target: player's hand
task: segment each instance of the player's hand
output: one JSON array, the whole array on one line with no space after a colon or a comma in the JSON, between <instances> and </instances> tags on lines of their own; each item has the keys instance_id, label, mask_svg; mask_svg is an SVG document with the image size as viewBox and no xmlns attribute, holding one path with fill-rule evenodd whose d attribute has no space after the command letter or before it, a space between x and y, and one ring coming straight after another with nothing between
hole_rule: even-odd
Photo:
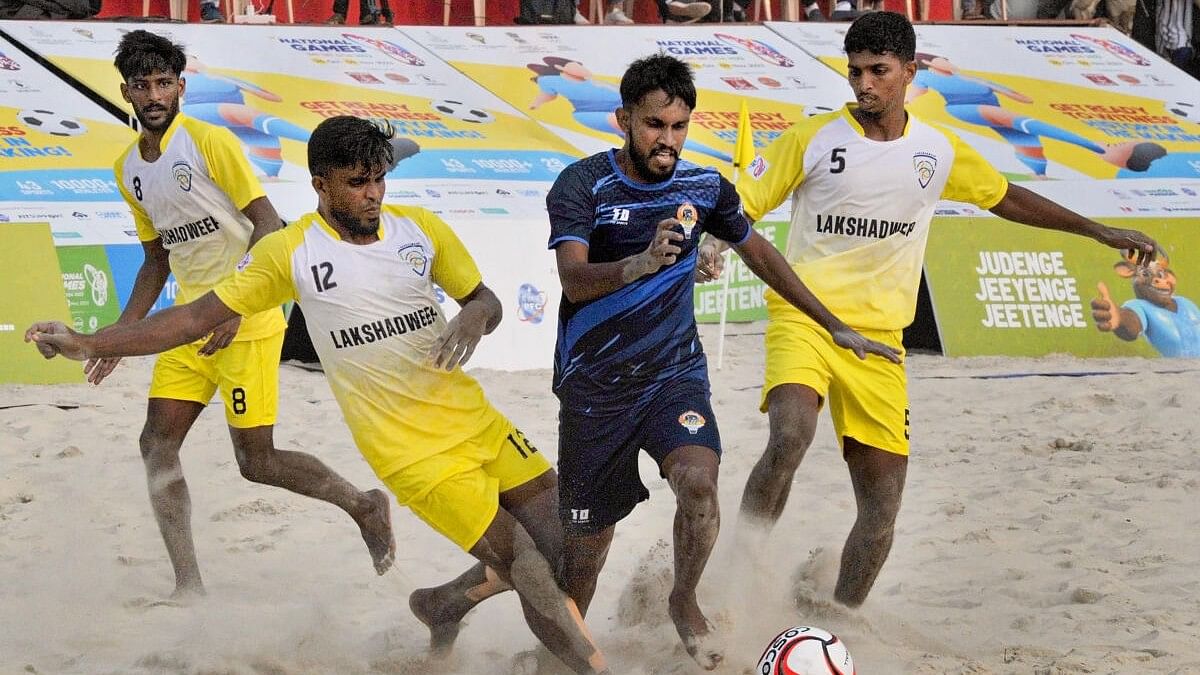
<instances>
[{"instance_id":1,"label":"player's hand","mask_svg":"<svg viewBox=\"0 0 1200 675\"><path fill-rule=\"evenodd\" d=\"M646 274L652 273L664 266L674 264L682 249L675 242L683 241L685 237L682 233L673 229L681 224L674 218L668 218L658 222L655 235L650 245L644 253L645 259Z\"/></svg>"},{"instance_id":2,"label":"player's hand","mask_svg":"<svg viewBox=\"0 0 1200 675\"><path fill-rule=\"evenodd\" d=\"M1116 249L1124 250L1127 259L1139 266L1146 266L1153 262L1159 249L1155 240L1139 231L1130 229L1107 227L1099 239L1101 243Z\"/></svg>"},{"instance_id":3,"label":"player's hand","mask_svg":"<svg viewBox=\"0 0 1200 675\"><path fill-rule=\"evenodd\" d=\"M198 356L209 356L224 348L228 347L233 341L240 327L242 317L237 316L219 325L213 330L208 339L198 352Z\"/></svg>"},{"instance_id":4,"label":"player's hand","mask_svg":"<svg viewBox=\"0 0 1200 675\"><path fill-rule=\"evenodd\" d=\"M719 245L710 237L703 242L698 250L698 258L696 274L696 283L703 283L719 279L723 271L725 260L719 249Z\"/></svg>"},{"instance_id":5,"label":"player's hand","mask_svg":"<svg viewBox=\"0 0 1200 675\"><path fill-rule=\"evenodd\" d=\"M1091 301L1092 315L1099 331L1106 332L1116 330L1120 324L1120 309L1116 307L1111 298L1108 288L1104 282L1098 282L1097 286L1099 297Z\"/></svg>"},{"instance_id":6,"label":"player's hand","mask_svg":"<svg viewBox=\"0 0 1200 675\"><path fill-rule=\"evenodd\" d=\"M25 341L34 343L38 350L44 358L50 359L58 355L77 361L84 361L90 357L82 341L83 336L69 328L61 322L38 322L31 326L25 333Z\"/></svg>"},{"instance_id":7,"label":"player's hand","mask_svg":"<svg viewBox=\"0 0 1200 675\"><path fill-rule=\"evenodd\" d=\"M121 357L111 357L107 358L91 358L86 361L84 368L88 383L95 385L99 385L116 367L121 361Z\"/></svg>"},{"instance_id":8,"label":"player's hand","mask_svg":"<svg viewBox=\"0 0 1200 675\"><path fill-rule=\"evenodd\" d=\"M449 371L466 363L471 356L486 330L488 318L485 312L476 310L469 303L448 323L445 331L431 347L430 357L435 367Z\"/></svg>"},{"instance_id":9,"label":"player's hand","mask_svg":"<svg viewBox=\"0 0 1200 675\"><path fill-rule=\"evenodd\" d=\"M900 351L893 347L867 338L847 326L830 332L834 343L840 347L853 351L861 360L865 360L868 354L875 354L897 364L901 363Z\"/></svg>"}]
</instances>

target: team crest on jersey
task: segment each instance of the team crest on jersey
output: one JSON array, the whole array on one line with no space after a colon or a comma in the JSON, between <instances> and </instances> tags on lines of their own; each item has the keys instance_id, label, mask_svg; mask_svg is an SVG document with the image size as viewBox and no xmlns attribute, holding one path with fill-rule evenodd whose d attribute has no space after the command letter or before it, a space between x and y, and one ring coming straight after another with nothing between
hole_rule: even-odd
<instances>
[{"instance_id":1,"label":"team crest on jersey","mask_svg":"<svg viewBox=\"0 0 1200 675\"><path fill-rule=\"evenodd\" d=\"M403 261L410 265L414 273L424 277L428 262L428 257L423 246L418 243L410 243L400 248L398 254Z\"/></svg>"},{"instance_id":2,"label":"team crest on jersey","mask_svg":"<svg viewBox=\"0 0 1200 675\"><path fill-rule=\"evenodd\" d=\"M691 203L686 201L678 207L676 213L676 219L680 222L686 238L690 239L692 231L696 225L698 220L698 213L696 207Z\"/></svg>"},{"instance_id":3,"label":"team crest on jersey","mask_svg":"<svg viewBox=\"0 0 1200 675\"><path fill-rule=\"evenodd\" d=\"M192 168L184 161L176 161L172 167L172 171L175 178L181 189L186 192L190 192L192 185Z\"/></svg>"},{"instance_id":4,"label":"team crest on jersey","mask_svg":"<svg viewBox=\"0 0 1200 675\"><path fill-rule=\"evenodd\" d=\"M763 176L767 170L768 164L764 158L761 155L754 158L747 168L752 177L757 180Z\"/></svg>"},{"instance_id":5,"label":"team crest on jersey","mask_svg":"<svg viewBox=\"0 0 1200 675\"><path fill-rule=\"evenodd\" d=\"M678 420L681 426L685 428L693 435L697 434L700 429L705 426L706 420L702 414L692 410L688 410L680 415Z\"/></svg>"},{"instance_id":6,"label":"team crest on jersey","mask_svg":"<svg viewBox=\"0 0 1200 675\"><path fill-rule=\"evenodd\" d=\"M922 188L926 188L930 183L936 171L937 163L937 157L932 154L924 152L920 152L913 155L913 164L915 173Z\"/></svg>"}]
</instances>

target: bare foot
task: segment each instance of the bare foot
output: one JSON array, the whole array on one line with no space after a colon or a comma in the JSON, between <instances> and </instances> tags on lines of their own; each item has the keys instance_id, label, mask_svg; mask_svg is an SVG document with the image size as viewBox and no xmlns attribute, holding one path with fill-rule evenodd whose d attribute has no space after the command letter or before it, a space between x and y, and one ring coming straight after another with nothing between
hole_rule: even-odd
<instances>
[{"instance_id":1,"label":"bare foot","mask_svg":"<svg viewBox=\"0 0 1200 675\"><path fill-rule=\"evenodd\" d=\"M706 618L698 606L694 594L686 598L673 593L669 599L669 614L675 625L684 647L689 655L705 670L715 670L724 660L723 650L718 642L714 627Z\"/></svg>"},{"instance_id":2,"label":"bare foot","mask_svg":"<svg viewBox=\"0 0 1200 675\"><path fill-rule=\"evenodd\" d=\"M197 581L193 583L179 584L169 597L169 602L174 605L181 606L188 605L201 599L207 594L201 582Z\"/></svg>"},{"instance_id":3,"label":"bare foot","mask_svg":"<svg viewBox=\"0 0 1200 675\"><path fill-rule=\"evenodd\" d=\"M450 653L461 626L461 616L447 619L441 616L438 610L442 606L436 599L437 589L417 589L410 594L409 605L412 612L430 631L430 650L432 655L437 658L443 658Z\"/></svg>"},{"instance_id":4,"label":"bare foot","mask_svg":"<svg viewBox=\"0 0 1200 675\"><path fill-rule=\"evenodd\" d=\"M390 500L385 492L379 489L372 489L366 493L373 502L373 507L359 523L362 536L368 548L378 575L384 575L392 565L395 558L396 544L390 523Z\"/></svg>"}]
</instances>

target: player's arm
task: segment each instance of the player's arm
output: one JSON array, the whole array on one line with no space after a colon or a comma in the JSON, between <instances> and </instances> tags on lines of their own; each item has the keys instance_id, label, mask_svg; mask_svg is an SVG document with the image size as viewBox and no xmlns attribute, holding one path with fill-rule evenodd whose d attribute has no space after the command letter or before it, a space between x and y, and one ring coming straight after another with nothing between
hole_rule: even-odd
<instances>
[{"instance_id":1,"label":"player's arm","mask_svg":"<svg viewBox=\"0 0 1200 675\"><path fill-rule=\"evenodd\" d=\"M500 322L503 315L502 305L492 290L481 282L467 296L456 299L461 308L460 312L449 322L445 331L434 344L431 354L435 367L449 371L467 362L473 353L482 336L493 332Z\"/></svg>"},{"instance_id":2,"label":"player's arm","mask_svg":"<svg viewBox=\"0 0 1200 675\"><path fill-rule=\"evenodd\" d=\"M60 322L37 322L25 332L25 341L34 343L45 358L61 355L74 360L81 360L155 354L198 339L209 333L213 328L238 315L210 291L194 302L174 306L132 323L116 324L92 335L79 334Z\"/></svg>"},{"instance_id":3,"label":"player's arm","mask_svg":"<svg viewBox=\"0 0 1200 675\"><path fill-rule=\"evenodd\" d=\"M1040 228L1054 230L1087 237L1113 249L1137 251L1137 264L1144 265L1154 260L1158 245L1154 239L1137 230L1110 227L1087 218L1023 187L1010 184L1005 196L989 210L1004 219Z\"/></svg>"},{"instance_id":4,"label":"player's arm","mask_svg":"<svg viewBox=\"0 0 1200 675\"><path fill-rule=\"evenodd\" d=\"M684 240L684 234L673 230L680 222L672 217L659 222L653 239L646 250L617 261L591 264L588 260L588 245L578 241L566 240L555 246L559 276L566 297L573 303L584 302L605 296L641 278L675 262L682 249L675 243Z\"/></svg>"},{"instance_id":5,"label":"player's arm","mask_svg":"<svg viewBox=\"0 0 1200 675\"><path fill-rule=\"evenodd\" d=\"M241 211L253 224L253 228L247 249L251 248L264 236L281 228L283 221L266 195L252 199Z\"/></svg>"}]
</instances>

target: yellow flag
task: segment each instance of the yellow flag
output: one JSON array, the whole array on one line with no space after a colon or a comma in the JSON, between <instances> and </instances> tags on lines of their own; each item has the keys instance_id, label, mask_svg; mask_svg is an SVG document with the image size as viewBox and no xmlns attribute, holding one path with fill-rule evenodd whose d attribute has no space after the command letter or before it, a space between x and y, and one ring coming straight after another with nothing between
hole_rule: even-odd
<instances>
[{"instance_id":1,"label":"yellow flag","mask_svg":"<svg viewBox=\"0 0 1200 675\"><path fill-rule=\"evenodd\" d=\"M746 101L742 99L738 122L738 128L733 163L733 167L744 168L754 160L755 153L748 108Z\"/></svg>"}]
</instances>

